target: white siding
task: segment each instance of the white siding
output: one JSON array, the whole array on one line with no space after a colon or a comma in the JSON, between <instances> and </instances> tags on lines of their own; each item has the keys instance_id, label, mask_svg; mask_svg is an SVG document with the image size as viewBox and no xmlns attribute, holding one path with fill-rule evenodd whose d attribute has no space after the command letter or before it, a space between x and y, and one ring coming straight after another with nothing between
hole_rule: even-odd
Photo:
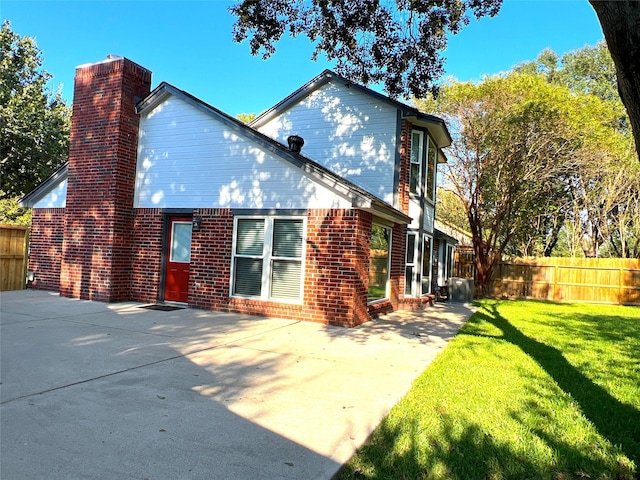
<instances>
[{"instance_id":1,"label":"white siding","mask_svg":"<svg viewBox=\"0 0 640 480\"><path fill-rule=\"evenodd\" d=\"M67 179L63 178L57 185L51 187L48 193L34 204L33 208L64 208L66 205Z\"/></svg>"},{"instance_id":2,"label":"white siding","mask_svg":"<svg viewBox=\"0 0 640 480\"><path fill-rule=\"evenodd\" d=\"M417 229L420 227L421 217L421 212L419 200L416 198L411 198L409 202L409 210L408 214L412 219L412 221L408 227L412 229ZM422 227L425 232L432 233L434 229L434 207L429 202L425 202L424 211L422 215Z\"/></svg>"},{"instance_id":3,"label":"white siding","mask_svg":"<svg viewBox=\"0 0 640 480\"><path fill-rule=\"evenodd\" d=\"M433 233L434 229L434 207L427 202L426 201L424 209L423 226L425 231Z\"/></svg>"},{"instance_id":4,"label":"white siding","mask_svg":"<svg viewBox=\"0 0 640 480\"><path fill-rule=\"evenodd\" d=\"M371 97L351 88L330 82L322 86L296 104L259 127L261 132L285 144L288 135L297 134L304 138L303 154L389 203L393 203L393 190L397 119L397 109L382 102L377 102Z\"/></svg>"},{"instance_id":5,"label":"white siding","mask_svg":"<svg viewBox=\"0 0 640 480\"><path fill-rule=\"evenodd\" d=\"M349 199L320 184L297 167L271 153L254 140L179 98L171 97L141 117L134 206L140 208L146 207L167 208L321 208L348 208L352 205Z\"/></svg>"},{"instance_id":6,"label":"white siding","mask_svg":"<svg viewBox=\"0 0 640 480\"><path fill-rule=\"evenodd\" d=\"M412 220L408 227L412 229L419 229L420 227L421 210L419 201L414 199L410 199L409 203L409 207L408 214Z\"/></svg>"}]
</instances>

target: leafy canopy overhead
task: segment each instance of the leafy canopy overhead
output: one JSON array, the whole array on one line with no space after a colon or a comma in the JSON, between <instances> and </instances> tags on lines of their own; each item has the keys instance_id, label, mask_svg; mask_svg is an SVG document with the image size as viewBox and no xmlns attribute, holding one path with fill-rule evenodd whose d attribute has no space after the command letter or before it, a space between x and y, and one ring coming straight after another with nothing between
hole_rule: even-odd
<instances>
[{"instance_id":1,"label":"leafy canopy overhead","mask_svg":"<svg viewBox=\"0 0 640 480\"><path fill-rule=\"evenodd\" d=\"M41 53L33 38L20 36L13 32L9 22L5 21L0 32L0 118L2 122L0 132L0 199L24 195L33 189L64 163L67 157L70 121L70 111L59 93L55 95L48 93L46 83L52 76L42 69Z\"/></svg>"},{"instance_id":2,"label":"leafy canopy overhead","mask_svg":"<svg viewBox=\"0 0 640 480\"><path fill-rule=\"evenodd\" d=\"M444 59L441 55L447 44L446 33L456 33L469 22L468 11L477 17L497 15L503 0L313 0L309 1L267 0L244 0L229 9L237 18L234 28L234 41L240 42L248 38L252 54L261 54L266 59L275 52L275 44L286 32L294 37L304 34L315 44L313 61L324 51L329 61L337 60L336 70L340 74L362 84L382 83L389 96L410 95L421 98L432 90L435 80L442 76Z\"/></svg>"}]
</instances>

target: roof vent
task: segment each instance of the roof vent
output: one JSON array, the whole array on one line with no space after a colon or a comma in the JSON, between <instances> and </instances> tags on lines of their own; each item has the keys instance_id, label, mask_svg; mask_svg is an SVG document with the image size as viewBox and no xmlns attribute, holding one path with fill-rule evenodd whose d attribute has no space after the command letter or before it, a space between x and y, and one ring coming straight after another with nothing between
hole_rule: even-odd
<instances>
[{"instance_id":1,"label":"roof vent","mask_svg":"<svg viewBox=\"0 0 640 480\"><path fill-rule=\"evenodd\" d=\"M289 146L289 150L293 152L298 153L302 150L301 149L304 144L304 139L301 137L297 135L292 135L287 138L288 146Z\"/></svg>"}]
</instances>

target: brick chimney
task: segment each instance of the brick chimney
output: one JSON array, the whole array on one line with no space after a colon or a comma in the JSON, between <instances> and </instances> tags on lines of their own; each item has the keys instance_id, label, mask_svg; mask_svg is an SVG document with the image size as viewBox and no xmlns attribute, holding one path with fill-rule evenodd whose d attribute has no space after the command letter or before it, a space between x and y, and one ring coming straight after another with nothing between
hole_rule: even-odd
<instances>
[{"instance_id":1,"label":"brick chimney","mask_svg":"<svg viewBox=\"0 0 640 480\"><path fill-rule=\"evenodd\" d=\"M68 178L60 285L60 292L63 296L104 301L122 301L130 298L131 278L131 240L133 221L133 204L138 142L139 118L135 111L135 102L150 93L151 72L125 58L109 56L104 61L76 68L68 169Z\"/></svg>"}]
</instances>

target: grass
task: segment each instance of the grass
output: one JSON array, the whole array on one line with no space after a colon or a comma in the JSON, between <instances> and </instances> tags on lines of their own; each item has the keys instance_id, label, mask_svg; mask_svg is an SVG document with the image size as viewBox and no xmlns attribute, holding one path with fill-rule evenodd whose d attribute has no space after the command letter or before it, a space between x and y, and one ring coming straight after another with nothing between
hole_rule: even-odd
<instances>
[{"instance_id":1,"label":"grass","mask_svg":"<svg viewBox=\"0 0 640 480\"><path fill-rule=\"evenodd\" d=\"M640 479L640 308L517 301L507 302L484 300L456 337L416 381L410 391L393 409L369 440L341 471L340 479L603 479Z\"/></svg>"}]
</instances>

